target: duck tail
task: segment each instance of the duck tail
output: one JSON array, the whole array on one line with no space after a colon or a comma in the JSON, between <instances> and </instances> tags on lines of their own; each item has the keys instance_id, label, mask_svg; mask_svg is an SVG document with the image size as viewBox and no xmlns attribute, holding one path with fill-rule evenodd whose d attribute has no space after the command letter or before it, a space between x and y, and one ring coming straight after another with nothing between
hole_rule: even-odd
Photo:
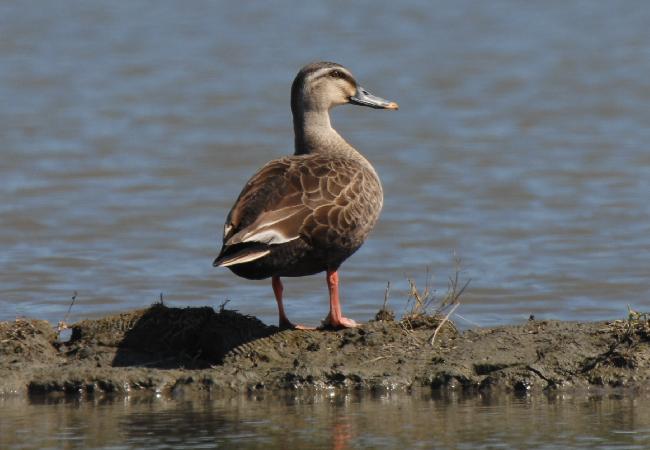
<instances>
[{"instance_id":1,"label":"duck tail","mask_svg":"<svg viewBox=\"0 0 650 450\"><path fill-rule=\"evenodd\" d=\"M215 267L228 267L253 261L263 257L269 254L270 250L268 246L264 244L259 244L255 245L237 245L224 247L218 257L214 260L213 265Z\"/></svg>"}]
</instances>

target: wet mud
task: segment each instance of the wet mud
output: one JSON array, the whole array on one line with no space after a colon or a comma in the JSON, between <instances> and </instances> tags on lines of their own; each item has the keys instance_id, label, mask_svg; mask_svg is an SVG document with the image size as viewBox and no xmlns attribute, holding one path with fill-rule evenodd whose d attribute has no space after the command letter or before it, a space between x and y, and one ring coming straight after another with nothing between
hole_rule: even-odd
<instances>
[{"instance_id":1,"label":"wet mud","mask_svg":"<svg viewBox=\"0 0 650 450\"><path fill-rule=\"evenodd\" d=\"M496 390L531 392L550 390L621 388L646 389L650 382L650 321L648 315L631 313L628 320L589 323L530 320L521 325L481 328L458 332L451 322L444 322L431 345L431 337L442 321L439 317L419 316L397 321L384 312L360 328L344 330L282 330L231 310L206 308L170 308L158 303L150 308L72 324L70 338L62 343L56 330L46 321L22 319L0 323L0 394L39 395L57 393L93 395L129 395L136 392L159 392L173 395L191 392L244 392L267 390L305 390L346 389L376 391L433 389L473 391Z\"/></svg>"}]
</instances>

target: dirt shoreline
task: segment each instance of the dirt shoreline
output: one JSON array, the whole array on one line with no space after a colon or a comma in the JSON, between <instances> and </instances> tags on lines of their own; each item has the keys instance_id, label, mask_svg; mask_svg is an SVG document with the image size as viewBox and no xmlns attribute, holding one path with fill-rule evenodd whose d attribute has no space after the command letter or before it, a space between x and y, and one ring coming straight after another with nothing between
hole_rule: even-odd
<instances>
[{"instance_id":1,"label":"dirt shoreline","mask_svg":"<svg viewBox=\"0 0 650 450\"><path fill-rule=\"evenodd\" d=\"M459 333L450 322L444 323L432 347L428 342L439 322L437 318L425 317L409 321L375 320L353 330L321 331L279 330L254 318L224 309L215 312L212 308L170 308L158 303L147 309L128 312L95 320L85 320L72 325L72 335L68 342L58 342L56 330L47 321L22 319L0 323L0 395L39 395L57 393L97 395L109 394L124 395L140 392L178 394L200 392L237 393L264 390L300 390L347 389L375 391L433 389L470 391L498 390L532 392L578 389L628 388L648 390L650 383L650 321L647 314L639 314L627 320L588 323L531 320L521 325L474 329Z\"/></svg>"}]
</instances>

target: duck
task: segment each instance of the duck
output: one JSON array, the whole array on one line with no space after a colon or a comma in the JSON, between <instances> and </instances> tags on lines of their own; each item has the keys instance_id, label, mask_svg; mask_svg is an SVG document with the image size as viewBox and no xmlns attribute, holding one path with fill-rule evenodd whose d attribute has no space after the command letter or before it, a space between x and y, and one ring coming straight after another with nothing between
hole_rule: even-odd
<instances>
[{"instance_id":1,"label":"duck","mask_svg":"<svg viewBox=\"0 0 650 450\"><path fill-rule=\"evenodd\" d=\"M236 275L250 280L270 279L278 309L279 329L312 329L302 325L295 325L288 319L284 307L282 278L307 276L325 272L329 298L329 313L322 323L323 328L354 328L360 326L355 320L343 316L339 294L339 269L342 263L359 249L377 222L383 205L383 191L379 176L369 161L333 128L330 119L330 110L336 106L349 104L379 109L398 110L398 104L375 95L359 85L350 70L337 63L322 61L309 64L300 69L291 86L291 105L294 133L294 154L270 161L254 174L245 185L227 216L224 224L222 249L212 264L216 267L226 267Z\"/></svg>"}]
</instances>

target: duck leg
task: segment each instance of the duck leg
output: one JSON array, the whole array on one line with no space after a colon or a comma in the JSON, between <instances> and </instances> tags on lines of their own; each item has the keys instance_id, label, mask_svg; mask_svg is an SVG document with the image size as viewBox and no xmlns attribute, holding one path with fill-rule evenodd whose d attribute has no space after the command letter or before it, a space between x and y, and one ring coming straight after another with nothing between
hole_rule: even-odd
<instances>
[{"instance_id":1,"label":"duck leg","mask_svg":"<svg viewBox=\"0 0 650 450\"><path fill-rule=\"evenodd\" d=\"M337 270L333 270L327 269L327 282L329 291L330 305L330 312L325 322L334 328L355 328L361 325L351 319L342 316L342 315L339 297L338 280L338 274Z\"/></svg>"},{"instance_id":2,"label":"duck leg","mask_svg":"<svg viewBox=\"0 0 650 450\"><path fill-rule=\"evenodd\" d=\"M290 328L294 328L294 326L289 320L286 315L283 305L283 285L279 276L272 276L272 286L276 301L278 306L279 318L279 328L284 329Z\"/></svg>"},{"instance_id":3,"label":"duck leg","mask_svg":"<svg viewBox=\"0 0 650 450\"><path fill-rule=\"evenodd\" d=\"M279 276L272 276L272 286L278 307L279 319L279 329L292 329L313 330L314 328L307 327L303 325L295 325L290 321L286 315L283 305L283 285Z\"/></svg>"}]
</instances>

